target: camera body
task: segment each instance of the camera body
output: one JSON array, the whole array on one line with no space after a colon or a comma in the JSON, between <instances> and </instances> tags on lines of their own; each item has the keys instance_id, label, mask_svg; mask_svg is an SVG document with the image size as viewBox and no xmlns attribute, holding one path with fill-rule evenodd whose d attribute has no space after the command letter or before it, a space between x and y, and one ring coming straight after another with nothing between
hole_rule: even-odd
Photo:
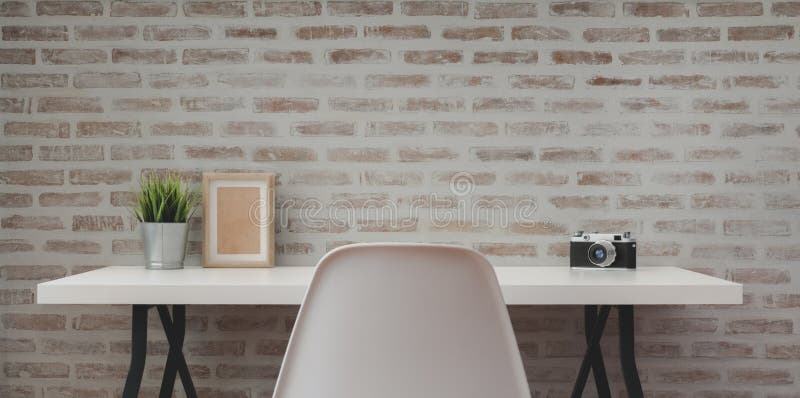
<instances>
[{"instance_id":1,"label":"camera body","mask_svg":"<svg viewBox=\"0 0 800 398\"><path fill-rule=\"evenodd\" d=\"M630 232L618 233L585 233L579 230L570 238L570 267L584 269L636 269L636 241L631 237Z\"/></svg>"}]
</instances>

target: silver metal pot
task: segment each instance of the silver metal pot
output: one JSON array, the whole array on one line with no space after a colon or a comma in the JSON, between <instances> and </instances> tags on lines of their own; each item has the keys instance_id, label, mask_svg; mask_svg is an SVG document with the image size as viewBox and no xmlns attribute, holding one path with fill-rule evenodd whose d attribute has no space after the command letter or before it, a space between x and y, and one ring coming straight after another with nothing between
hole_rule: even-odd
<instances>
[{"instance_id":1,"label":"silver metal pot","mask_svg":"<svg viewBox=\"0 0 800 398\"><path fill-rule=\"evenodd\" d=\"M146 267L148 269L157 269L162 270L183 268L188 236L188 223L140 223L144 244L144 252Z\"/></svg>"}]
</instances>

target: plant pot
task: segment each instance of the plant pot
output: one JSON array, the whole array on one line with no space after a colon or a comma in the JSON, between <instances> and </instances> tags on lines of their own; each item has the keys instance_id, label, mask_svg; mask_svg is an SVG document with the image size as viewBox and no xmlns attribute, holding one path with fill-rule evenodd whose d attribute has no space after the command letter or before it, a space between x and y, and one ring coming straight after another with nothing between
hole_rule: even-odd
<instances>
[{"instance_id":1,"label":"plant pot","mask_svg":"<svg viewBox=\"0 0 800 398\"><path fill-rule=\"evenodd\" d=\"M144 244L144 251L146 268L162 270L183 268L183 264L186 250L188 233L188 223L140 223Z\"/></svg>"}]
</instances>

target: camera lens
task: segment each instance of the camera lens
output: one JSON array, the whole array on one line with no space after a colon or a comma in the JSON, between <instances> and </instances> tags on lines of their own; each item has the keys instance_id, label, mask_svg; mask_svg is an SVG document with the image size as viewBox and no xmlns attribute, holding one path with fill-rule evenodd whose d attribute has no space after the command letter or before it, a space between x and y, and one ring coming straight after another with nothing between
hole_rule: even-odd
<instances>
[{"instance_id":1,"label":"camera lens","mask_svg":"<svg viewBox=\"0 0 800 398\"><path fill-rule=\"evenodd\" d=\"M600 261L604 260L606 256L606 252L604 248L600 247L599 247L594 250L593 255L596 260Z\"/></svg>"},{"instance_id":2,"label":"camera lens","mask_svg":"<svg viewBox=\"0 0 800 398\"><path fill-rule=\"evenodd\" d=\"M600 240L590 245L588 252L589 261L593 264L599 267L607 267L611 265L616 258L616 250L612 243L605 240Z\"/></svg>"}]
</instances>

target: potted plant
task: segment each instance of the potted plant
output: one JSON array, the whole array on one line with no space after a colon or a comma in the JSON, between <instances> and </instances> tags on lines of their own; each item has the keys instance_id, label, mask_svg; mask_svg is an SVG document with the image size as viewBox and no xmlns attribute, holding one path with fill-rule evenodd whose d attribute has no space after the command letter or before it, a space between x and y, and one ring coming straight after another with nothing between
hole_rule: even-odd
<instances>
[{"instance_id":1,"label":"potted plant","mask_svg":"<svg viewBox=\"0 0 800 398\"><path fill-rule=\"evenodd\" d=\"M151 175L141 179L141 193L136 193L136 200L132 207L132 211L140 223L144 244L144 249L146 268L151 269L182 269L184 261L188 234L188 220L194 212L199 202L199 196L182 183L181 177L171 174L166 176Z\"/></svg>"}]
</instances>

